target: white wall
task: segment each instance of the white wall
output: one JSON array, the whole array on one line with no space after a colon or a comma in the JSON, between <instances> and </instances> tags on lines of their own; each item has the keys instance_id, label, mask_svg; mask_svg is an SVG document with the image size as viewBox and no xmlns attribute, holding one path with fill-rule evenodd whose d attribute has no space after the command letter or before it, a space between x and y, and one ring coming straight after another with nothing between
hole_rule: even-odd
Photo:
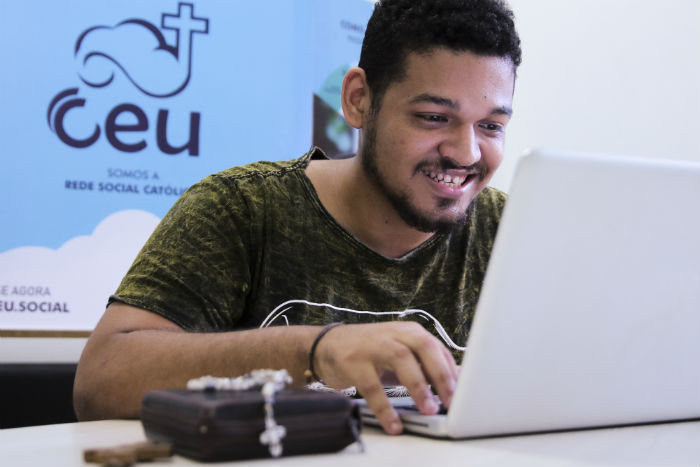
<instances>
[{"instance_id":1,"label":"white wall","mask_svg":"<svg viewBox=\"0 0 700 467\"><path fill-rule=\"evenodd\" d=\"M541 147L578 151L611 153L699 161L700 154L700 0L508 0L516 16L516 24L522 40L523 60L516 85L513 119L508 129L506 159L491 184L507 191L517 159L526 148Z\"/></svg>"},{"instance_id":2,"label":"white wall","mask_svg":"<svg viewBox=\"0 0 700 467\"><path fill-rule=\"evenodd\" d=\"M77 363L88 338L66 337L6 337L0 336L0 364L27 363Z\"/></svg>"}]
</instances>

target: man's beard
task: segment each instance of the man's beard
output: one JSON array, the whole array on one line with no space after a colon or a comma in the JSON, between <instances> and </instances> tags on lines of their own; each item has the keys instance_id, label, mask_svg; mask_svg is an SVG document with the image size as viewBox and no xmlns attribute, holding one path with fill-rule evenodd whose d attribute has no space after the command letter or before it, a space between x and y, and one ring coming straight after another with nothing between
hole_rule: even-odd
<instances>
[{"instance_id":1,"label":"man's beard","mask_svg":"<svg viewBox=\"0 0 700 467\"><path fill-rule=\"evenodd\" d=\"M438 211L441 207L445 209L455 204L457 200L445 198L438 199L438 210L434 210L435 216L431 217L422 212L414 205L410 192L395 190L388 185L382 176L377 165L376 138L376 117L372 117L366 126L362 146L361 161L364 172L386 198L403 221L409 226L425 233L446 233L457 227L462 227L467 224L469 217L469 207L462 213L455 218L447 219L441 218Z\"/></svg>"}]
</instances>

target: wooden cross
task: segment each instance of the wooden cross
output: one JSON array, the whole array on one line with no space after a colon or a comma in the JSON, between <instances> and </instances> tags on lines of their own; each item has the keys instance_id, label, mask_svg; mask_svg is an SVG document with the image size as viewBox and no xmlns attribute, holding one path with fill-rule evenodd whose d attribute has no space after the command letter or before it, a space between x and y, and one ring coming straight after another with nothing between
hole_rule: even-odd
<instances>
[{"instance_id":1,"label":"wooden cross","mask_svg":"<svg viewBox=\"0 0 700 467\"><path fill-rule=\"evenodd\" d=\"M83 451L84 461L112 467L123 466L130 466L138 462L170 457L173 453L173 448L171 444L165 443L158 443L147 441L136 443L128 444L111 447L91 449L87 449Z\"/></svg>"}]
</instances>

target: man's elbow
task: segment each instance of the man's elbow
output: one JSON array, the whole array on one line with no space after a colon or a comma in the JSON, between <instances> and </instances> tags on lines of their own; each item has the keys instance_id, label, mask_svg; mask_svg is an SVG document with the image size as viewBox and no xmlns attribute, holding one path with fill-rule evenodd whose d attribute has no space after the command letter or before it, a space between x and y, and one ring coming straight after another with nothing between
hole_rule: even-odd
<instances>
[{"instance_id":1,"label":"man's elbow","mask_svg":"<svg viewBox=\"0 0 700 467\"><path fill-rule=\"evenodd\" d=\"M115 414L108 403L110 391L108 387L110 378L106 375L103 369L96 368L90 364L90 359L83 355L77 369L74 383L73 394L73 405L76 416L79 421L84 421L113 418L117 418Z\"/></svg>"},{"instance_id":2,"label":"man's elbow","mask_svg":"<svg viewBox=\"0 0 700 467\"><path fill-rule=\"evenodd\" d=\"M99 419L104 417L100 417L96 402L91 391L87 390L85 382L76 374L73 391L73 408L78 421L86 421Z\"/></svg>"},{"instance_id":3,"label":"man's elbow","mask_svg":"<svg viewBox=\"0 0 700 467\"><path fill-rule=\"evenodd\" d=\"M76 417L80 421L121 418L138 418L139 407L128 401L131 385L123 378L130 373L122 368L123 362L113 360L106 354L110 346L108 340L104 340L99 343L89 341L77 367L73 390L73 404Z\"/></svg>"}]
</instances>

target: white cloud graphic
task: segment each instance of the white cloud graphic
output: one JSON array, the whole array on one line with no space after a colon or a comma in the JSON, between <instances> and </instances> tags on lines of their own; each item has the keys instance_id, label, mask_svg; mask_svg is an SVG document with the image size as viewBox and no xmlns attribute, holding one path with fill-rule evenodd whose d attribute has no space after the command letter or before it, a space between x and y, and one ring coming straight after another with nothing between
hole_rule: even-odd
<instances>
[{"instance_id":1,"label":"white cloud graphic","mask_svg":"<svg viewBox=\"0 0 700 467\"><path fill-rule=\"evenodd\" d=\"M143 210L123 210L110 215L100 222L91 235L75 237L56 250L43 247L20 247L0 253L0 329L45 330L92 330L102 314L108 297L114 291L140 249L160 220L157 216Z\"/></svg>"}]
</instances>

